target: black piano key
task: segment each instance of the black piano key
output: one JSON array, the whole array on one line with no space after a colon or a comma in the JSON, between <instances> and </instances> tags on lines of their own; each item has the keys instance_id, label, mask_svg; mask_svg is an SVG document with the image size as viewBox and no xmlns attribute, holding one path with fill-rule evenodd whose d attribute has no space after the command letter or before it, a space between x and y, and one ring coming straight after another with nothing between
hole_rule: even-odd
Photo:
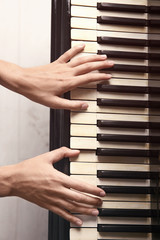
<instances>
[{"instance_id":1,"label":"black piano key","mask_svg":"<svg viewBox=\"0 0 160 240\"><path fill-rule=\"evenodd\" d=\"M147 20L143 19L129 18L118 17L102 16L98 16L97 19L97 23L106 24L111 24L122 25L126 25L137 26L135 25L142 26L147 26L147 22L148 24ZM151 22L150 23L151 25Z\"/></svg>"},{"instance_id":2,"label":"black piano key","mask_svg":"<svg viewBox=\"0 0 160 240\"><path fill-rule=\"evenodd\" d=\"M102 55L106 54L109 58L124 58L139 59L148 59L148 55L147 53L135 52L129 52L119 51L103 50L98 50L98 52L96 53L100 54L104 54ZM160 54L159 55L160 57Z\"/></svg>"},{"instance_id":3,"label":"black piano key","mask_svg":"<svg viewBox=\"0 0 160 240\"><path fill-rule=\"evenodd\" d=\"M160 25L160 20L158 19L151 19L151 20L131 18L116 17L106 16L98 16L97 19L97 23L106 24L110 24L123 25L138 26L142 26L159 27Z\"/></svg>"},{"instance_id":4,"label":"black piano key","mask_svg":"<svg viewBox=\"0 0 160 240\"><path fill-rule=\"evenodd\" d=\"M134 93L151 94L160 94L160 87L151 87L135 86L131 86L117 85L101 84L97 84L97 91L104 92L110 92L127 93Z\"/></svg>"},{"instance_id":5,"label":"black piano key","mask_svg":"<svg viewBox=\"0 0 160 240\"><path fill-rule=\"evenodd\" d=\"M111 71L120 71L129 72L133 72L146 73L150 71L153 71L153 69L146 66L135 65L119 64L113 64L115 65L110 68L109 69ZM108 70L108 69L104 69L105 70L109 71Z\"/></svg>"},{"instance_id":6,"label":"black piano key","mask_svg":"<svg viewBox=\"0 0 160 240\"><path fill-rule=\"evenodd\" d=\"M160 123L158 122L141 122L125 121L121 121L105 120L97 120L97 126L100 127L105 127L122 128L130 128L147 129L160 129Z\"/></svg>"},{"instance_id":7,"label":"black piano key","mask_svg":"<svg viewBox=\"0 0 160 240\"><path fill-rule=\"evenodd\" d=\"M101 10L112 11L117 11L130 12L143 13L147 12L147 7L142 5L135 5L123 4L119 4L105 3L101 2L103 3L97 3L97 9Z\"/></svg>"},{"instance_id":8,"label":"black piano key","mask_svg":"<svg viewBox=\"0 0 160 240\"><path fill-rule=\"evenodd\" d=\"M159 27L160 25L160 19L150 19L152 20L148 20L148 26L153 27Z\"/></svg>"},{"instance_id":9,"label":"black piano key","mask_svg":"<svg viewBox=\"0 0 160 240\"><path fill-rule=\"evenodd\" d=\"M157 14L155 13L159 14L160 12L160 6L148 6L148 10L147 11L152 14Z\"/></svg>"},{"instance_id":10,"label":"black piano key","mask_svg":"<svg viewBox=\"0 0 160 240\"><path fill-rule=\"evenodd\" d=\"M151 60L159 60L160 58L160 53L148 53L148 59Z\"/></svg>"},{"instance_id":11,"label":"black piano key","mask_svg":"<svg viewBox=\"0 0 160 240\"><path fill-rule=\"evenodd\" d=\"M113 66L108 70L113 71L121 71L130 72L134 72L147 73L148 67L146 66L133 65L119 64L114 64L114 66ZM109 69L105 69L103 70L107 70Z\"/></svg>"},{"instance_id":12,"label":"black piano key","mask_svg":"<svg viewBox=\"0 0 160 240\"><path fill-rule=\"evenodd\" d=\"M97 37L97 42L101 44L114 44L121 45L136 46L144 46L144 47L148 45L147 40L142 39L138 39L124 38L109 37L105 37L101 36L103 37Z\"/></svg>"},{"instance_id":13,"label":"black piano key","mask_svg":"<svg viewBox=\"0 0 160 240\"><path fill-rule=\"evenodd\" d=\"M148 40L148 46L151 47L160 47L160 41L158 40Z\"/></svg>"},{"instance_id":14,"label":"black piano key","mask_svg":"<svg viewBox=\"0 0 160 240\"><path fill-rule=\"evenodd\" d=\"M128 232L133 233L131 232L140 233L160 233L160 226L158 225L139 225L141 224L137 225L123 224L98 224L97 227L98 232Z\"/></svg>"},{"instance_id":15,"label":"black piano key","mask_svg":"<svg viewBox=\"0 0 160 240\"><path fill-rule=\"evenodd\" d=\"M160 69L159 66L145 66L135 65L119 64L115 64L110 68L108 69L111 71L116 71L131 72L147 73L160 73ZM107 71L109 70L107 69L102 69Z\"/></svg>"},{"instance_id":16,"label":"black piano key","mask_svg":"<svg viewBox=\"0 0 160 240\"><path fill-rule=\"evenodd\" d=\"M148 93L151 94L160 94L160 88L158 87L148 87Z\"/></svg>"},{"instance_id":17,"label":"black piano key","mask_svg":"<svg viewBox=\"0 0 160 240\"><path fill-rule=\"evenodd\" d=\"M157 178L156 179L160 177L159 172L151 172L135 171L121 171L105 170L97 170L97 178L112 178L129 179L153 179Z\"/></svg>"},{"instance_id":18,"label":"black piano key","mask_svg":"<svg viewBox=\"0 0 160 240\"><path fill-rule=\"evenodd\" d=\"M160 143L160 136L150 136L134 135L130 135L114 134L97 134L97 141L98 141L102 142L100 141L122 142L129 142L146 143Z\"/></svg>"},{"instance_id":19,"label":"black piano key","mask_svg":"<svg viewBox=\"0 0 160 240\"><path fill-rule=\"evenodd\" d=\"M100 36L102 37L97 37L97 42L101 44L109 44L124 45L133 46L154 47L160 47L160 41L155 39L151 40L140 39L124 38L108 37Z\"/></svg>"},{"instance_id":20,"label":"black piano key","mask_svg":"<svg viewBox=\"0 0 160 240\"><path fill-rule=\"evenodd\" d=\"M123 58L136 59L153 60L159 60L160 58L160 53L151 53L135 52L130 52L120 51L104 50L98 50L97 54L104 54L102 55L106 54L109 58Z\"/></svg>"},{"instance_id":21,"label":"black piano key","mask_svg":"<svg viewBox=\"0 0 160 240\"><path fill-rule=\"evenodd\" d=\"M116 209L112 208L114 209L106 208L100 208L98 209L99 213L99 216L110 217L149 217L147 218L151 217L155 217L159 215L159 211L155 210L147 209Z\"/></svg>"},{"instance_id":22,"label":"black piano key","mask_svg":"<svg viewBox=\"0 0 160 240\"><path fill-rule=\"evenodd\" d=\"M135 100L131 100L115 99L110 99L102 98L98 98L97 101L97 105L100 106L105 106L122 107L127 107L144 108L152 108L159 109L160 107L160 101L151 101Z\"/></svg>"},{"instance_id":23,"label":"black piano key","mask_svg":"<svg viewBox=\"0 0 160 240\"><path fill-rule=\"evenodd\" d=\"M99 84L97 84L97 91L104 92L111 92L126 93L138 93L147 94L149 90L148 87L136 86L131 86L115 85ZM159 94L160 92L160 87L159 89Z\"/></svg>"},{"instance_id":24,"label":"black piano key","mask_svg":"<svg viewBox=\"0 0 160 240\"><path fill-rule=\"evenodd\" d=\"M123 156L140 157L153 157L158 158L159 156L159 151L157 150L147 150L131 149L120 149L104 148L97 148L96 153L97 156Z\"/></svg>"},{"instance_id":25,"label":"black piano key","mask_svg":"<svg viewBox=\"0 0 160 240\"><path fill-rule=\"evenodd\" d=\"M139 187L131 186L116 186L98 185L98 187L102 189L107 193L114 193L119 194L117 193L124 194L154 194L155 192L155 188L153 187L141 187L137 186Z\"/></svg>"},{"instance_id":26,"label":"black piano key","mask_svg":"<svg viewBox=\"0 0 160 240\"><path fill-rule=\"evenodd\" d=\"M160 73L160 67L158 66L149 66L148 69L148 73L156 73L154 74L159 73Z\"/></svg>"}]
</instances>

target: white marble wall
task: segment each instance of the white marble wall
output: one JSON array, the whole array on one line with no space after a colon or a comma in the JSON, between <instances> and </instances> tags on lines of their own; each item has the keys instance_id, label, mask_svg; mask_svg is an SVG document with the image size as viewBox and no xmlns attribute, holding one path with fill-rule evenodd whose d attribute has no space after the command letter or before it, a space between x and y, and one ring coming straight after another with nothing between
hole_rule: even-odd
<instances>
[{"instance_id":1,"label":"white marble wall","mask_svg":"<svg viewBox=\"0 0 160 240\"><path fill-rule=\"evenodd\" d=\"M16 63L24 67L40 65L49 63L50 59L50 28L51 6L51 0L0 0L0 59ZM16 163L30 157L38 155L49 150L49 109L47 108L32 102L27 99L0 86L0 166ZM12 197L13 198L0 198L0 240L36 240L47 240L48 216L48 212L47 211L24 200Z\"/></svg>"}]
</instances>

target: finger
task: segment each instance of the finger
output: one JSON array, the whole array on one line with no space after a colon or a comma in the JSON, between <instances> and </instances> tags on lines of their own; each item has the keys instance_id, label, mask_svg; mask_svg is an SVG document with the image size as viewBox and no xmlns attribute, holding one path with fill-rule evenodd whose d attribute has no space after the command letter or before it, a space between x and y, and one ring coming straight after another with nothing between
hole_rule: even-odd
<instances>
[{"instance_id":1,"label":"finger","mask_svg":"<svg viewBox=\"0 0 160 240\"><path fill-rule=\"evenodd\" d=\"M106 60L107 56L105 55L90 55L92 56L79 57L75 58L69 62L69 64L71 67L75 67L82 64L86 63L91 62L103 61Z\"/></svg>"},{"instance_id":2,"label":"finger","mask_svg":"<svg viewBox=\"0 0 160 240\"><path fill-rule=\"evenodd\" d=\"M97 72L99 73L89 73L75 77L75 80L70 83L70 87L73 89L78 87L92 82L96 82L109 80L112 76L111 74L101 73Z\"/></svg>"},{"instance_id":3,"label":"finger","mask_svg":"<svg viewBox=\"0 0 160 240\"><path fill-rule=\"evenodd\" d=\"M50 156L49 160L51 161L51 163L59 162L58 161L66 157L75 157L79 155L80 151L78 150L72 150L66 147L62 147L53 151L49 152L49 158Z\"/></svg>"},{"instance_id":4,"label":"finger","mask_svg":"<svg viewBox=\"0 0 160 240\"><path fill-rule=\"evenodd\" d=\"M79 213L87 215L97 216L99 213L99 211L95 208L90 207L86 207L78 203L76 203L74 202L61 199L60 201L59 199L58 206L67 210L73 213Z\"/></svg>"},{"instance_id":5,"label":"finger","mask_svg":"<svg viewBox=\"0 0 160 240\"><path fill-rule=\"evenodd\" d=\"M81 219L79 218L78 218L65 210L55 206L54 207L52 206L51 205L49 209L51 209L49 210L57 214L65 219L70 222L78 226L81 226L83 223Z\"/></svg>"},{"instance_id":6,"label":"finger","mask_svg":"<svg viewBox=\"0 0 160 240\"><path fill-rule=\"evenodd\" d=\"M114 64L114 62L112 61L101 61L97 62L91 62L83 64L74 68L74 71L75 75L80 75L88 73L92 71L103 69L112 67Z\"/></svg>"},{"instance_id":7,"label":"finger","mask_svg":"<svg viewBox=\"0 0 160 240\"><path fill-rule=\"evenodd\" d=\"M77 203L82 203L95 206L101 206L102 204L102 200L99 198L89 196L79 192L77 192L73 190L65 188L66 189L64 189L62 194L60 193L62 197L64 197L72 201L79 202Z\"/></svg>"},{"instance_id":8,"label":"finger","mask_svg":"<svg viewBox=\"0 0 160 240\"><path fill-rule=\"evenodd\" d=\"M106 195L104 191L102 189L87 183L79 180L77 179L72 178L74 177L68 177L66 174L64 177L64 181L63 186L68 187L66 188L71 188L81 192L87 193L98 196L103 197Z\"/></svg>"},{"instance_id":9,"label":"finger","mask_svg":"<svg viewBox=\"0 0 160 240\"><path fill-rule=\"evenodd\" d=\"M63 98L58 97L54 97L54 105L55 105L57 109L61 109L74 110L86 110L88 108L88 104L83 101L72 100L68 100Z\"/></svg>"},{"instance_id":10,"label":"finger","mask_svg":"<svg viewBox=\"0 0 160 240\"><path fill-rule=\"evenodd\" d=\"M67 62L72 58L82 51L83 51L83 50L85 46L85 44L83 43L78 45L77 45L70 49L66 52L60 57L59 57L58 61L62 63Z\"/></svg>"}]
</instances>

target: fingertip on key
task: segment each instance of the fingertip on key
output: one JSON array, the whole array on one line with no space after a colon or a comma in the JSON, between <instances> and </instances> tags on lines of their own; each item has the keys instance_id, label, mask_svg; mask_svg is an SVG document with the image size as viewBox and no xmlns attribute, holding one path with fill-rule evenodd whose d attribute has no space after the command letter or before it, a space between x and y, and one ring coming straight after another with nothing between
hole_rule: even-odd
<instances>
[{"instance_id":1,"label":"fingertip on key","mask_svg":"<svg viewBox=\"0 0 160 240\"><path fill-rule=\"evenodd\" d=\"M93 216L98 216L99 212L98 210L93 210L92 213Z\"/></svg>"},{"instance_id":2,"label":"fingertip on key","mask_svg":"<svg viewBox=\"0 0 160 240\"><path fill-rule=\"evenodd\" d=\"M82 110L86 110L88 108L88 104L87 103L83 103L81 107Z\"/></svg>"},{"instance_id":3,"label":"fingertip on key","mask_svg":"<svg viewBox=\"0 0 160 240\"><path fill-rule=\"evenodd\" d=\"M78 220L74 223L78 226L82 226L83 222L80 220Z\"/></svg>"},{"instance_id":4,"label":"fingertip on key","mask_svg":"<svg viewBox=\"0 0 160 240\"><path fill-rule=\"evenodd\" d=\"M106 193L103 191L101 191L99 195L102 197L106 196Z\"/></svg>"}]
</instances>

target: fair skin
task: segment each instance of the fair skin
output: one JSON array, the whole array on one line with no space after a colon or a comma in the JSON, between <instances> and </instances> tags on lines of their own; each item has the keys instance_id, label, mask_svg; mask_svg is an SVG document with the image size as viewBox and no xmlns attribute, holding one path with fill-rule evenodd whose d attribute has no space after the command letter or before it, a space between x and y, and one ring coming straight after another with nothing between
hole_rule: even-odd
<instances>
[{"instance_id":1,"label":"fair skin","mask_svg":"<svg viewBox=\"0 0 160 240\"><path fill-rule=\"evenodd\" d=\"M81 213L88 215L98 215L97 207L103 203L99 197L105 196L105 192L101 189L83 182L80 182L56 170L52 165L56 162L65 157L74 157L78 156L79 152L78 150L72 150L65 147L49 152L31 159L29 159L15 165L0 167L0 197L13 196L17 196L27 200L49 210L54 212L69 221L81 227L82 222L79 218L74 216L71 212ZM60 57L59 59L52 63L44 66L29 68L23 68L14 64L3 61L0 61L0 84L9 89L23 95L28 98L36 102L55 109L84 110L89 106L83 101L68 100L61 98L62 94L71 90L81 85L92 82L96 82L102 80L108 80L111 76L107 74L98 72L98 70L110 67L114 64L106 60L106 57L97 55L74 58L78 53L82 52L85 46L82 44L74 47ZM94 196L86 195L90 194Z\"/></svg>"}]
</instances>

